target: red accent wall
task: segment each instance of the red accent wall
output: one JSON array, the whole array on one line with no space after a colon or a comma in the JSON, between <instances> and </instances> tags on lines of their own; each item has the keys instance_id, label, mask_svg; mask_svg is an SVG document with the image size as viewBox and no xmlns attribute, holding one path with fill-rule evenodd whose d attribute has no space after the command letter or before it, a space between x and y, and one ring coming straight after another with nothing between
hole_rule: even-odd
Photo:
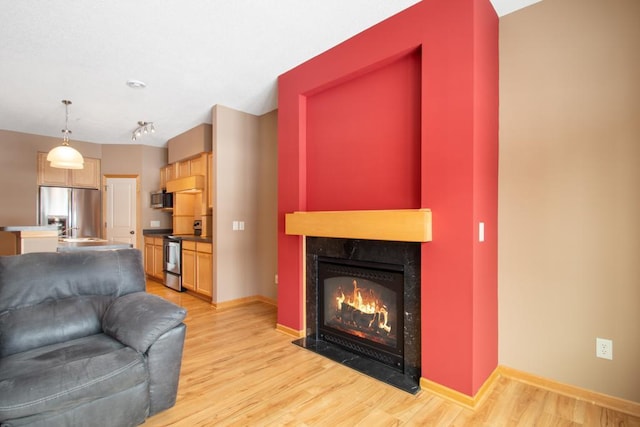
<instances>
[{"instance_id":1,"label":"red accent wall","mask_svg":"<svg viewBox=\"0 0 640 427\"><path fill-rule=\"evenodd\" d=\"M412 51L388 63L378 64L378 68L307 97L306 101L307 107L307 210L342 210L418 208L420 204L420 90L420 51Z\"/></svg>"},{"instance_id":2,"label":"red accent wall","mask_svg":"<svg viewBox=\"0 0 640 427\"><path fill-rule=\"evenodd\" d=\"M472 397L497 365L497 217L498 19L488 0L425 0L280 76L279 83L279 213L278 264L279 272L278 324L297 330L303 330L304 308L302 266L302 237L284 235L284 215L293 211L416 208L431 208L433 215L433 241L422 245L422 376ZM485 222L485 243L478 242L478 222Z\"/></svg>"}]
</instances>

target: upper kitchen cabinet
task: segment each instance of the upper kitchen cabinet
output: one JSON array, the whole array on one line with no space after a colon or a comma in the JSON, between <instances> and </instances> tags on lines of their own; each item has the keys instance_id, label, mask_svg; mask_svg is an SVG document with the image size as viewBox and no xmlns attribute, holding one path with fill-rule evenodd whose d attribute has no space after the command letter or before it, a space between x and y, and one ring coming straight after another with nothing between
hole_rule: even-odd
<instances>
[{"instance_id":1,"label":"upper kitchen cabinet","mask_svg":"<svg viewBox=\"0 0 640 427\"><path fill-rule=\"evenodd\" d=\"M206 176L207 172L206 163L206 153L202 153L195 157L179 161L172 165L168 165L168 167L173 166L174 170L174 177L167 180L183 178L191 176Z\"/></svg>"},{"instance_id":2,"label":"upper kitchen cabinet","mask_svg":"<svg viewBox=\"0 0 640 427\"><path fill-rule=\"evenodd\" d=\"M206 154L202 154L197 157L193 158L188 161L189 167L189 175L198 175L207 176L207 171L206 162L207 156Z\"/></svg>"},{"instance_id":3,"label":"upper kitchen cabinet","mask_svg":"<svg viewBox=\"0 0 640 427\"><path fill-rule=\"evenodd\" d=\"M177 164L170 164L160 169L160 175L161 189L166 189L166 183L176 178L177 174L176 170L177 168Z\"/></svg>"},{"instance_id":4,"label":"upper kitchen cabinet","mask_svg":"<svg viewBox=\"0 0 640 427\"><path fill-rule=\"evenodd\" d=\"M211 223L211 203L208 199L210 193L208 160L211 153L201 153L194 157L182 160L171 165L175 171L181 171L177 177L166 182L166 192L174 193L173 232L177 234L191 234L193 230L193 221L197 219L202 221L204 236L210 235Z\"/></svg>"},{"instance_id":5,"label":"upper kitchen cabinet","mask_svg":"<svg viewBox=\"0 0 640 427\"><path fill-rule=\"evenodd\" d=\"M50 166L46 159L48 153L39 152L37 160L38 164L37 175L37 185L57 186L100 189L100 159L84 157L84 169L66 169L54 168Z\"/></svg>"},{"instance_id":6,"label":"upper kitchen cabinet","mask_svg":"<svg viewBox=\"0 0 640 427\"><path fill-rule=\"evenodd\" d=\"M208 170L207 167L207 157L208 153L201 153L195 157L183 160L167 166L173 168L178 174L172 179L166 181L166 192L192 193L204 191L206 186ZM161 171L161 178L163 173L164 167Z\"/></svg>"}]
</instances>

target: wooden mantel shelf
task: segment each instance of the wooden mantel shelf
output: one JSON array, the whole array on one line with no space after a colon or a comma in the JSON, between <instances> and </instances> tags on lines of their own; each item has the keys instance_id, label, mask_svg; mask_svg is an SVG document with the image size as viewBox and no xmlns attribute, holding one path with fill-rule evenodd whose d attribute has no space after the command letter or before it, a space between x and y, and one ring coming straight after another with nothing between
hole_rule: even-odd
<instances>
[{"instance_id":1,"label":"wooden mantel shelf","mask_svg":"<svg viewBox=\"0 0 640 427\"><path fill-rule=\"evenodd\" d=\"M296 212L285 215L285 233L289 235L299 235L319 237L347 238L415 242L428 242L432 240L432 226L430 209L408 209L404 210L373 210Z\"/></svg>"}]
</instances>

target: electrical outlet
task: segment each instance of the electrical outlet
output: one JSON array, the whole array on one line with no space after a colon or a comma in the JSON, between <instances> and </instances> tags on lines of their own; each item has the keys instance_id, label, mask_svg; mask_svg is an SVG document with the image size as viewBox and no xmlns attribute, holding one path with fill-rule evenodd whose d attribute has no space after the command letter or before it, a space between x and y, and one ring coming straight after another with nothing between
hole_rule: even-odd
<instances>
[{"instance_id":1,"label":"electrical outlet","mask_svg":"<svg viewBox=\"0 0 640 427\"><path fill-rule=\"evenodd\" d=\"M612 360L613 356L613 347L612 340L600 338L596 338L596 357L605 359Z\"/></svg>"},{"instance_id":2,"label":"electrical outlet","mask_svg":"<svg viewBox=\"0 0 640 427\"><path fill-rule=\"evenodd\" d=\"M274 277L274 282L276 286L278 283L278 274L276 273Z\"/></svg>"}]
</instances>

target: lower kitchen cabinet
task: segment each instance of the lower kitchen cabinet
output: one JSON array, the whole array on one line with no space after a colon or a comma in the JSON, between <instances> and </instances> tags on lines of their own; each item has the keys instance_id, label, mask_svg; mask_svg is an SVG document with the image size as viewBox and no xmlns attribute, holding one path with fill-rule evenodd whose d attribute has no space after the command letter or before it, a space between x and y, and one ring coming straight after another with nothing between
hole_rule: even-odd
<instances>
[{"instance_id":1,"label":"lower kitchen cabinet","mask_svg":"<svg viewBox=\"0 0 640 427\"><path fill-rule=\"evenodd\" d=\"M193 291L196 291L196 261L195 242L182 241L182 286L186 289Z\"/></svg>"},{"instance_id":2,"label":"lower kitchen cabinet","mask_svg":"<svg viewBox=\"0 0 640 427\"><path fill-rule=\"evenodd\" d=\"M187 289L208 297L212 297L212 276L213 272L212 263L212 243L198 242L183 240L182 245L182 286Z\"/></svg>"},{"instance_id":3,"label":"lower kitchen cabinet","mask_svg":"<svg viewBox=\"0 0 640 427\"><path fill-rule=\"evenodd\" d=\"M148 276L153 278L160 282L164 282L163 261L163 237L154 237L144 236L144 260L145 272Z\"/></svg>"}]
</instances>

